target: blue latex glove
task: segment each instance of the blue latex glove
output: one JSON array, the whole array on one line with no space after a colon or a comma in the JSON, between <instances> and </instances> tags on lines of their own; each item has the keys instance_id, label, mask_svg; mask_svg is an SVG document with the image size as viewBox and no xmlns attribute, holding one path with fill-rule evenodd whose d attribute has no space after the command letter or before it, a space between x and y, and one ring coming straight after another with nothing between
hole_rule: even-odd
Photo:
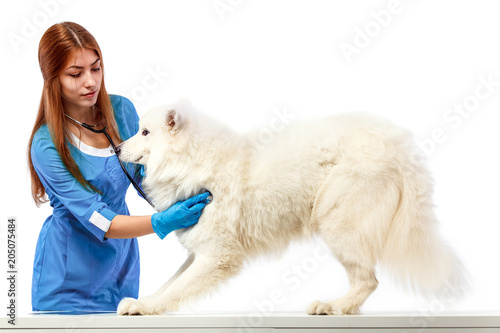
<instances>
[{"instance_id":1,"label":"blue latex glove","mask_svg":"<svg viewBox=\"0 0 500 333\"><path fill-rule=\"evenodd\" d=\"M162 239L171 232L175 230L185 228L197 223L201 215L202 209L210 202L208 198L210 193L206 192L192 197L184 201L180 201L170 207L165 211L153 214L151 218L151 221L154 232Z\"/></svg>"}]
</instances>

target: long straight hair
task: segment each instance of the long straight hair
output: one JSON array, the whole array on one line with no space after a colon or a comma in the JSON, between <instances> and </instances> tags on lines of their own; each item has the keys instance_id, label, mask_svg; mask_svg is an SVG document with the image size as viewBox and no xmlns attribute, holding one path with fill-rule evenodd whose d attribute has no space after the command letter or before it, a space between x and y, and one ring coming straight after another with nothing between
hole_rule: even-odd
<instances>
[{"instance_id":1,"label":"long straight hair","mask_svg":"<svg viewBox=\"0 0 500 333\"><path fill-rule=\"evenodd\" d=\"M93 36L84 27L72 22L63 22L51 26L44 34L40 40L38 54L39 63L44 82L39 109L28 146L28 163L31 176L31 188L32 196L37 206L48 201L45 189L33 166L31 151L34 136L40 127L47 124L51 137L64 165L80 184L90 191L101 192L86 180L72 156L68 145L70 141L70 133L66 126L66 119L64 112L59 75L64 68L83 48L93 49L101 60L102 80L99 94L95 105L99 108L107 122L109 135L115 140L121 142L109 96L106 91L104 81L104 70L103 59L99 45Z\"/></svg>"}]
</instances>

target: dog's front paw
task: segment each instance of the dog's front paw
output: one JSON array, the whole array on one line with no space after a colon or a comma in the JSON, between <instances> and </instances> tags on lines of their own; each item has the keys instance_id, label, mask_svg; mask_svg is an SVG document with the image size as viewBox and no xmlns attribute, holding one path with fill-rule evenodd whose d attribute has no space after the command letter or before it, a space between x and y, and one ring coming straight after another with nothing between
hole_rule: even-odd
<instances>
[{"instance_id":1,"label":"dog's front paw","mask_svg":"<svg viewBox=\"0 0 500 333\"><path fill-rule=\"evenodd\" d=\"M152 309L148 308L144 303L138 300L131 298L125 298L119 303L117 311L117 315L144 315L157 314L157 312Z\"/></svg>"},{"instance_id":2,"label":"dog's front paw","mask_svg":"<svg viewBox=\"0 0 500 333\"><path fill-rule=\"evenodd\" d=\"M118 306L117 313L120 315L160 315L166 311L164 307L159 303L155 302L155 299L150 297L145 297L140 299L126 298L121 301Z\"/></svg>"},{"instance_id":3,"label":"dog's front paw","mask_svg":"<svg viewBox=\"0 0 500 333\"><path fill-rule=\"evenodd\" d=\"M136 300L132 298L125 298L120 301L120 302L117 309L117 314L120 315L127 315L129 314L129 310L130 308Z\"/></svg>"},{"instance_id":4,"label":"dog's front paw","mask_svg":"<svg viewBox=\"0 0 500 333\"><path fill-rule=\"evenodd\" d=\"M138 299L129 298L125 298L119 303L117 311L118 316L119 315L142 315L147 314L143 311L141 304Z\"/></svg>"}]
</instances>

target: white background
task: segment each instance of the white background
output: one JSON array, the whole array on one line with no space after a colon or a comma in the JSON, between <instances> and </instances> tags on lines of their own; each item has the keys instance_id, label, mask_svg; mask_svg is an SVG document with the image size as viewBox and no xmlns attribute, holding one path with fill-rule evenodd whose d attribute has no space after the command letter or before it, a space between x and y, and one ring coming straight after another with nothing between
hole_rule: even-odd
<instances>
[{"instance_id":1,"label":"white background","mask_svg":"<svg viewBox=\"0 0 500 333\"><path fill-rule=\"evenodd\" d=\"M59 1L58 0L2 2L0 10L1 38L1 73L0 88L3 116L0 134L2 145L1 180L0 271L7 272L6 235L8 216L17 218L18 254L18 314L31 311L31 276L35 245L42 223L51 211L48 203L37 209L31 198L26 157L27 144L41 97L42 79L37 60L38 43L44 31L54 23L69 20L82 24L95 36L101 46L108 92L123 95L132 100L141 116L149 107L188 97L196 108L222 120L234 128L243 131L253 127L268 126L276 110L286 110L297 117L322 116L353 110L363 110L384 116L412 130L426 153L436 183L434 199L444 238L453 245L470 272L473 283L473 292L450 309L475 312L500 309L500 274L497 266L500 253L499 174L500 75L499 6L496 1L315 1L212 0L196 1ZM248 266L243 274L228 283L210 297L184 310L206 312L303 311L311 300L340 297L347 289L347 279L341 266L335 260L316 255L317 243L311 241L293 245L282 258L261 258ZM142 262L140 293L143 297L153 292L179 267L186 254L172 234L161 242L154 234L139 239ZM431 311L441 309L441 303L429 303L397 288L382 271L379 275L380 286L363 307L364 312ZM131 190L128 201L132 214L149 214L153 211ZM0 277L0 316L4 316L7 293L6 279ZM462 117L448 109L465 104L472 111ZM358 49L347 57L341 49L348 44ZM489 89L481 83L481 78L495 82Z\"/></svg>"}]
</instances>

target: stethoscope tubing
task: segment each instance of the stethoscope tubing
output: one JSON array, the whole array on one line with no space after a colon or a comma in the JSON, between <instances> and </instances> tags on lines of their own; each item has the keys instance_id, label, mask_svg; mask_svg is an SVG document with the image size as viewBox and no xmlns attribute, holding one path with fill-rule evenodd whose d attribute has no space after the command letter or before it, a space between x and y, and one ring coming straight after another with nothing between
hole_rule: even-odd
<instances>
[{"instance_id":1,"label":"stethoscope tubing","mask_svg":"<svg viewBox=\"0 0 500 333\"><path fill-rule=\"evenodd\" d=\"M131 183L134 187L149 204L155 209L154 203L147 196L130 175L124 166L122 162L118 156L118 152L117 147L109 135L106 130L108 125L105 125L101 130L94 129L95 125L91 125L84 123L80 122L66 114L64 115L77 123L83 127L95 133L101 134L101 133L105 135L107 139L110 143L113 149L121 167L123 171Z\"/></svg>"}]
</instances>

